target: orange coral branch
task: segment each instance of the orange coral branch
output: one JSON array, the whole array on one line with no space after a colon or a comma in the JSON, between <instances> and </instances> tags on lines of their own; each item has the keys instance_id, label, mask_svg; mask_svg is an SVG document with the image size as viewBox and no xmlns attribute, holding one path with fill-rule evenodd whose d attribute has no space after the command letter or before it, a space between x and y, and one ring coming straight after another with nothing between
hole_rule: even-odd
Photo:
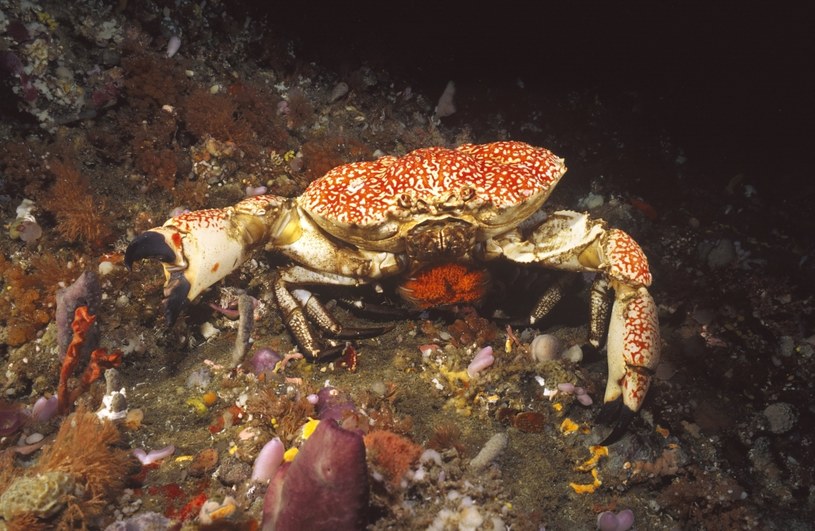
<instances>
[{"instance_id":1,"label":"orange coral branch","mask_svg":"<svg viewBox=\"0 0 815 531\"><path fill-rule=\"evenodd\" d=\"M96 316L89 314L87 306L78 306L75 311L72 329L74 334L71 342L68 347L62 364L57 392L59 413L65 414L77 397L85 391L93 381L99 378L105 369L120 366L122 359L122 352L116 351L109 354L106 349L96 349L91 354L91 358L81 378L78 388L71 392L68 387L68 379L74 372L79 361L80 349L85 340L85 335L96 320Z\"/></svg>"},{"instance_id":2,"label":"orange coral branch","mask_svg":"<svg viewBox=\"0 0 815 531\"><path fill-rule=\"evenodd\" d=\"M61 414L66 414L70 406L70 396L68 386L68 378L72 375L75 370L79 360L79 349L85 340L85 335L95 321L96 316L88 314L88 306L78 306L75 311L72 329L74 334L71 342L67 348L61 369L57 393L58 399L58 409Z\"/></svg>"},{"instance_id":3,"label":"orange coral branch","mask_svg":"<svg viewBox=\"0 0 815 531\"><path fill-rule=\"evenodd\" d=\"M91 358L89 363L85 370L81 379L81 386L86 388L100 377L103 371L110 368L118 367L121 364L123 352L119 351L114 351L108 354L107 349L102 348L94 350L91 354Z\"/></svg>"}]
</instances>

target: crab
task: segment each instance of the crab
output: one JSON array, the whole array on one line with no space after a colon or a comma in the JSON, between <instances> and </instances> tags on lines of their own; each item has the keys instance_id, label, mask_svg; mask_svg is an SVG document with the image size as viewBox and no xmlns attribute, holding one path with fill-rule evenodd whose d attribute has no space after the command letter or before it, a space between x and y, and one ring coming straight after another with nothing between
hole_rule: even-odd
<instances>
[{"instance_id":1,"label":"crab","mask_svg":"<svg viewBox=\"0 0 815 531\"><path fill-rule=\"evenodd\" d=\"M274 296L288 329L303 352L313 361L324 357L328 349L321 336L347 339L384 332L382 328L345 328L307 287L323 285L344 286L376 285L387 278L398 278L398 292L407 304L416 308L475 303L485 297L489 280L486 262L501 259L532 267L597 273L591 287L589 341L599 347L608 322L607 354L609 373L600 419L614 425L606 444L619 438L642 405L661 354L656 305L647 289L652 279L644 252L628 234L582 212L554 211L530 229L520 225L535 217L567 169L563 160L547 150L514 140L479 145L465 144L453 149L434 147L419 149L400 157L389 156L338 166L310 184L299 198L264 195L247 198L230 207L187 212L137 236L126 249L125 262L129 269L136 260L150 257L162 261L165 274L164 303L166 319L171 324L189 301L242 265L260 247L289 259L277 272L272 284ZM546 291L530 315L531 324L544 317L559 297L558 287Z\"/></svg>"}]
</instances>

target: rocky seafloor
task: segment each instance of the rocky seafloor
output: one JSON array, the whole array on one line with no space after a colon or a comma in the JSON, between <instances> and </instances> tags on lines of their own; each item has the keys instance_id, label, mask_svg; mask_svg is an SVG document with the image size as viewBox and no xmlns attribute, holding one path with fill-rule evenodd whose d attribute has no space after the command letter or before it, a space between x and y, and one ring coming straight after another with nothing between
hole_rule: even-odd
<instances>
[{"instance_id":1,"label":"rocky seafloor","mask_svg":"<svg viewBox=\"0 0 815 531\"><path fill-rule=\"evenodd\" d=\"M739 171L693 159L668 128L654 119L660 98L646 92L586 86L537 91L516 78L494 87L465 82L445 92L445 72L435 92L381 63L324 64L289 32L277 31L298 8L279 8L277 25L231 4L178 2L0 2L0 71L2 75L0 182L5 236L1 241L0 346L0 529L255 529L262 522L268 478L252 479L260 449L277 437L285 449L303 447L309 419L333 414L345 429L363 435L367 456L362 475L340 490L320 489L287 498L289 529L308 527L314 514L358 512L350 493L364 492L367 506L356 524L371 529L810 529L815 511L812 386L815 378L815 316L813 312L813 239L800 222L814 193L810 184L783 195L754 167ZM544 208L582 210L630 233L648 254L661 326L662 360L643 408L619 443L597 448L610 429L596 422L606 381L605 351L588 346L588 278L497 265L491 270L494 288L483 305L442 312L403 312L392 293L314 290L340 321L352 326L390 325L384 334L359 341L330 363L304 361L274 306L271 282L281 259L259 250L247 264L195 300L172 327L165 326L161 306L164 276L155 262L124 266L124 250L134 237L186 209L225 207L257 192L293 196L336 165L419 149L510 139L544 146L565 158L570 169ZM78 367L61 370L61 360L72 339L73 306L78 298L97 318L78 345ZM567 298L533 328L526 319L535 295L555 282L567 283ZM473 377L465 369L484 346L493 348L494 363ZM239 299L253 296L253 327L236 318ZM73 402L57 414L44 412L61 388ZM90 345L105 348L107 357L89 363ZM250 343L237 368L234 360L248 332ZM360 312L358 299L375 307Z\"/></svg>"}]
</instances>

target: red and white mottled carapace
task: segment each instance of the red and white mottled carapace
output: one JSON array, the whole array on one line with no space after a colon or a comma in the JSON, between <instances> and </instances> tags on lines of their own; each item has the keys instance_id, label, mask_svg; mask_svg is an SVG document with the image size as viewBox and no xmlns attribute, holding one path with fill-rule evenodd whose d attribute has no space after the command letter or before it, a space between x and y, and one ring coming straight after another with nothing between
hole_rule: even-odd
<instances>
[{"instance_id":1,"label":"red and white mottled carapace","mask_svg":"<svg viewBox=\"0 0 815 531\"><path fill-rule=\"evenodd\" d=\"M652 280L645 254L630 236L580 212L554 211L535 227L521 231L519 225L539 211L566 170L564 161L547 150L512 140L481 145L466 144L454 149L435 147L419 149L401 157L385 156L376 160L341 165L313 182L300 197L288 198L269 195L248 198L229 208L185 213L135 238L124 256L127 265L141 258L154 257L164 262L166 315L172 322L185 303L241 265L258 246L287 257L291 264L280 269L274 284L274 296L297 343L313 360L326 356L323 339L311 328L315 324L326 337L346 338L381 332L382 328L348 330L303 287L311 285L358 286L394 276L400 280L398 291L406 302L417 308L476 302L486 294L489 280L486 263L497 258L544 268L599 273L592 290L592 343L597 344L609 310L611 315L608 340L609 378L603 415L617 424L606 442L618 438L642 404L659 357L660 343L656 307L646 288ZM543 316L549 305L539 304L531 322ZM610 309L606 294L613 288L616 297Z\"/></svg>"}]
</instances>

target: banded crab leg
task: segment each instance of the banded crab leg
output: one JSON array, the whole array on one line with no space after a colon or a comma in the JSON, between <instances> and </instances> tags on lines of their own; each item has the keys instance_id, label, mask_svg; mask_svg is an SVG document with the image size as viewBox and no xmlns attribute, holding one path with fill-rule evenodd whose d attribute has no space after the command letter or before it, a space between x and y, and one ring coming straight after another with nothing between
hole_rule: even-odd
<instances>
[{"instance_id":1,"label":"banded crab leg","mask_svg":"<svg viewBox=\"0 0 815 531\"><path fill-rule=\"evenodd\" d=\"M606 229L604 221L591 219L587 214L568 211L557 211L537 227L527 239L523 239L519 231L512 231L487 242L487 258L505 257L516 262L579 272L595 271L601 274L592 286L590 340L595 345L599 344L606 317L609 312L606 293L612 288L615 295L610 311L607 347L609 373L600 421L614 424L612 431L601 444L610 444L620 438L643 403L660 356L660 340L657 308L647 289L652 280L646 257L639 245L626 233L617 229ZM532 322L541 315L532 315Z\"/></svg>"},{"instance_id":2,"label":"banded crab leg","mask_svg":"<svg viewBox=\"0 0 815 531\"><path fill-rule=\"evenodd\" d=\"M273 292L283 320L296 342L311 361L326 361L340 354L345 345L325 346L311 326L312 322L327 336L338 339L359 339L378 336L393 329L392 325L353 328L342 325L324 305L309 291L301 287L292 289L296 286L306 284L341 285L354 286L359 284L359 280L339 275L317 272L298 266L292 266L283 271L274 282Z\"/></svg>"}]
</instances>

